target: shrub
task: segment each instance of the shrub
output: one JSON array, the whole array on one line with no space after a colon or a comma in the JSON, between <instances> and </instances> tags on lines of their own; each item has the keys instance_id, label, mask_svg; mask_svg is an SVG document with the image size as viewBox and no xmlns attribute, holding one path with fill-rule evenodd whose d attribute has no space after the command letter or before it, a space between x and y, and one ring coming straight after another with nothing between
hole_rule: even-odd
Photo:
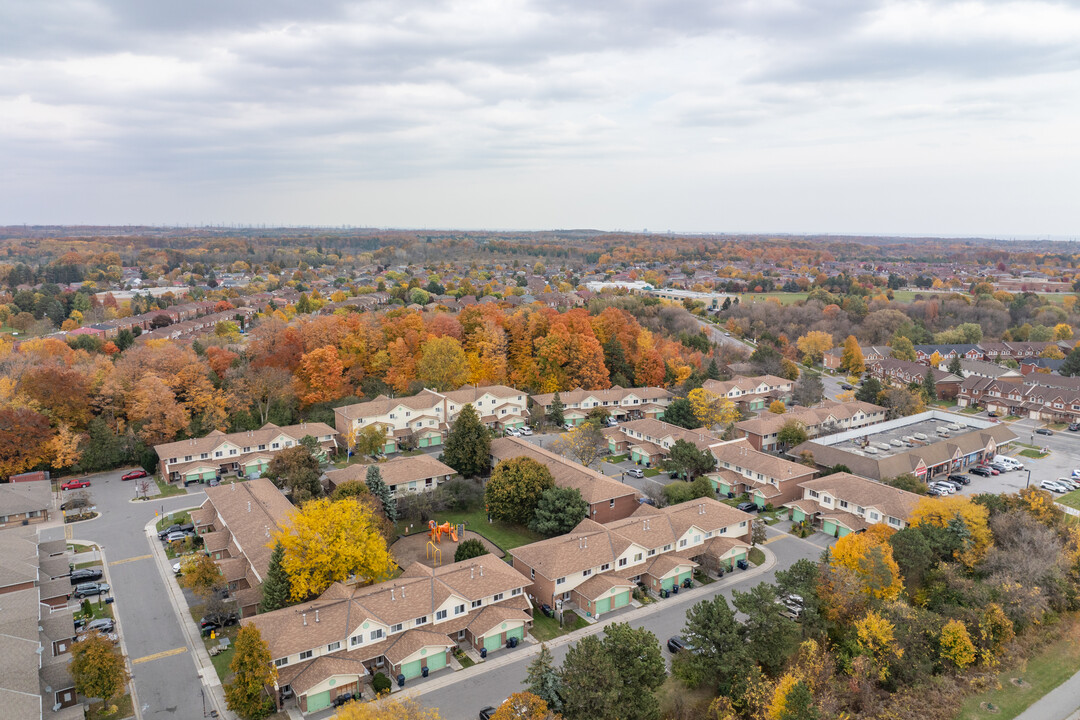
<instances>
[{"instance_id":1,"label":"shrub","mask_svg":"<svg viewBox=\"0 0 1080 720\"><path fill-rule=\"evenodd\" d=\"M372 679L372 685L374 692L378 695L389 692L392 687L392 682L386 675L381 672L377 672Z\"/></svg>"}]
</instances>

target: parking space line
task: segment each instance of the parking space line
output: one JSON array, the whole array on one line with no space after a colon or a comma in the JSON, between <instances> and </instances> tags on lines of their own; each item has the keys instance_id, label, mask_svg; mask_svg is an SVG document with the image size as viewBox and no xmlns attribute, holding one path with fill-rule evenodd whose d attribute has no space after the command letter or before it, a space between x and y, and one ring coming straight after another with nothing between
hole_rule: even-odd
<instances>
[{"instance_id":1,"label":"parking space line","mask_svg":"<svg viewBox=\"0 0 1080 720\"><path fill-rule=\"evenodd\" d=\"M145 555L135 556L134 557L126 558L110 562L109 565L112 566L140 560L148 559L153 557L150 553Z\"/></svg>"},{"instance_id":2,"label":"parking space line","mask_svg":"<svg viewBox=\"0 0 1080 720\"><path fill-rule=\"evenodd\" d=\"M138 664L184 653L188 650L187 646L184 646L156 653L138 658L131 661L132 664Z\"/></svg>"}]
</instances>

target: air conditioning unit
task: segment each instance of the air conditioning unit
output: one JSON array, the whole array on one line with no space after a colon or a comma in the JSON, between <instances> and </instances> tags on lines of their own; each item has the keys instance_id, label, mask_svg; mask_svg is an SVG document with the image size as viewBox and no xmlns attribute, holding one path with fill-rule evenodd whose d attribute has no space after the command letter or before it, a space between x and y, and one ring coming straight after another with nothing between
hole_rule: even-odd
<instances>
[{"instance_id":1,"label":"air conditioning unit","mask_svg":"<svg viewBox=\"0 0 1080 720\"><path fill-rule=\"evenodd\" d=\"M865 452L872 455L878 453L877 449L871 446L868 446L864 448Z\"/></svg>"},{"instance_id":2,"label":"air conditioning unit","mask_svg":"<svg viewBox=\"0 0 1080 720\"><path fill-rule=\"evenodd\" d=\"M951 430L956 431L962 430L964 426L954 423L950 423L947 427Z\"/></svg>"},{"instance_id":3,"label":"air conditioning unit","mask_svg":"<svg viewBox=\"0 0 1080 720\"><path fill-rule=\"evenodd\" d=\"M900 447L904 444L902 440L898 439L894 439L890 441L891 445L892 445L896 447Z\"/></svg>"},{"instance_id":4,"label":"air conditioning unit","mask_svg":"<svg viewBox=\"0 0 1080 720\"><path fill-rule=\"evenodd\" d=\"M916 439L925 441L926 439L927 441L927 437L928 436L923 433L915 433L914 436Z\"/></svg>"},{"instance_id":5,"label":"air conditioning unit","mask_svg":"<svg viewBox=\"0 0 1080 720\"><path fill-rule=\"evenodd\" d=\"M887 443L880 442L882 443L876 443L874 444L876 448L883 450L889 450L891 446Z\"/></svg>"},{"instance_id":6,"label":"air conditioning unit","mask_svg":"<svg viewBox=\"0 0 1080 720\"><path fill-rule=\"evenodd\" d=\"M903 438L902 436L902 441L908 444L914 444L915 440L916 439L912 436L904 436Z\"/></svg>"}]
</instances>

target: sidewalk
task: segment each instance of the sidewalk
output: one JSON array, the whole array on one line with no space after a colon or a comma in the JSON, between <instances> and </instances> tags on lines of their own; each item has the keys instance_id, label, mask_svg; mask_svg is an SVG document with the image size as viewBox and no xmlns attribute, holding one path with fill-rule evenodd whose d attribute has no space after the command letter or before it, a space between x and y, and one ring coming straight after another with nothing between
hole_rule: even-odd
<instances>
[{"instance_id":1,"label":"sidewalk","mask_svg":"<svg viewBox=\"0 0 1080 720\"><path fill-rule=\"evenodd\" d=\"M157 537L156 518L149 521L144 527L154 560L164 581L168 595L190 650L208 702L208 707L217 711L219 717L231 720L236 716L227 710L223 687L203 642L192 622L187 601L172 571L172 564L167 558L163 547ZM177 512L198 508L197 504L189 508L178 508L170 512Z\"/></svg>"},{"instance_id":2,"label":"sidewalk","mask_svg":"<svg viewBox=\"0 0 1080 720\"><path fill-rule=\"evenodd\" d=\"M1032 704L1027 710L1016 716L1015 720L1080 720L1080 672L1073 676Z\"/></svg>"}]
</instances>

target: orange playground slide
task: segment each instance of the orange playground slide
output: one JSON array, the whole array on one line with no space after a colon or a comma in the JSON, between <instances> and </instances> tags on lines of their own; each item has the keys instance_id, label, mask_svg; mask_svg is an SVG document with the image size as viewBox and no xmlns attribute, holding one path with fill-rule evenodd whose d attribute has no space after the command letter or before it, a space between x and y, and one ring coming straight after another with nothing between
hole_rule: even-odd
<instances>
[{"instance_id":1,"label":"orange playground slide","mask_svg":"<svg viewBox=\"0 0 1080 720\"><path fill-rule=\"evenodd\" d=\"M453 542L458 542L457 530L451 523L447 522L440 525L433 520L429 521L430 537L437 543L441 543L441 537L443 533L449 534Z\"/></svg>"}]
</instances>

